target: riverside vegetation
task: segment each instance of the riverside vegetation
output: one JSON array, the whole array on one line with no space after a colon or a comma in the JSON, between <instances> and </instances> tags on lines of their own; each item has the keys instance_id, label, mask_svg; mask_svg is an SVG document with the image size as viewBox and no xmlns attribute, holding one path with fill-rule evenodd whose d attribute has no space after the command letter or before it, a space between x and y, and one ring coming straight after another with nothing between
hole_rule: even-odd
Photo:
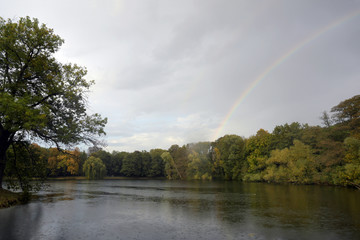
<instances>
[{"instance_id":1,"label":"riverside vegetation","mask_svg":"<svg viewBox=\"0 0 360 240\"><path fill-rule=\"evenodd\" d=\"M30 145L31 152L38 167L47 177L86 176L92 179L98 179L106 176L140 177L165 177L169 179L198 179L209 180L213 179L258 182L305 184L321 184L360 187L360 94L338 104L331 109L332 116L324 111L322 118L324 126L310 126L306 124L293 123L276 126L271 133L261 129L253 136L246 138L235 135L226 135L213 142L206 142L192 143L182 146L174 145L167 149L153 149L149 151L119 152L115 151L111 153L95 147L89 148L87 153L78 149L62 151L56 148L43 148L35 144ZM19 165L9 164L6 173L9 178L15 180ZM14 153L11 148L8 152L9 162L14 163ZM16 154L20 156L29 157L27 152L23 151ZM18 160L18 164L22 162Z\"/></svg>"}]
</instances>

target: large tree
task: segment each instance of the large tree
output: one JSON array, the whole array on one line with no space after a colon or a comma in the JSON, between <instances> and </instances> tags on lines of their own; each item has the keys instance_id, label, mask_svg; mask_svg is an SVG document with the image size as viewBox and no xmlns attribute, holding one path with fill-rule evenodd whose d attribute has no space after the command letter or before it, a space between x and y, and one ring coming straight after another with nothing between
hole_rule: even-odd
<instances>
[{"instance_id":1,"label":"large tree","mask_svg":"<svg viewBox=\"0 0 360 240\"><path fill-rule=\"evenodd\" d=\"M69 147L79 143L98 143L97 137L105 133L103 129L108 119L104 119L98 114L89 115L86 111L87 94L93 82L85 80L86 69L77 65L60 63L54 56L64 41L49 28L37 20L28 17L20 19L16 22L0 18L0 189L2 185L2 181L7 161L6 152L11 145L27 141L38 141L53 144L59 147Z\"/></svg>"}]
</instances>

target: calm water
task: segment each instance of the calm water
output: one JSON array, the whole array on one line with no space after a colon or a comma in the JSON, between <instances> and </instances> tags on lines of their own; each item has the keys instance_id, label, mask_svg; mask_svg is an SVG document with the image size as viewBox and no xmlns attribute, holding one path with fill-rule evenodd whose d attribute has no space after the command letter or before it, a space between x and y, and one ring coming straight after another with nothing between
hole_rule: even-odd
<instances>
[{"instance_id":1,"label":"calm water","mask_svg":"<svg viewBox=\"0 0 360 240\"><path fill-rule=\"evenodd\" d=\"M279 185L231 182L191 182L156 180L105 180L103 181L62 181L50 182L50 187L39 194L39 198L28 204L0 210L0 239L60 239L202 239L360 239L360 191L356 190L332 187Z\"/></svg>"}]
</instances>

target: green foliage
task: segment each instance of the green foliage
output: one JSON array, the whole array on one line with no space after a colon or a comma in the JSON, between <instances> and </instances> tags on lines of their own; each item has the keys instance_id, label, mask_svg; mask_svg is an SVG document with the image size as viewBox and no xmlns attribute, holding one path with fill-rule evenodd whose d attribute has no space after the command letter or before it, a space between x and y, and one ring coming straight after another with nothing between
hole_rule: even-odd
<instances>
[{"instance_id":1,"label":"green foliage","mask_svg":"<svg viewBox=\"0 0 360 240\"><path fill-rule=\"evenodd\" d=\"M298 140L294 140L294 145L289 148L286 148L281 150L277 149L272 152L270 158L265 162L268 166L265 171L264 178L265 181L274 182L285 182L305 184L313 183L313 179L316 174L316 164L314 156L311 147L305 144Z\"/></svg>"},{"instance_id":2,"label":"green foliage","mask_svg":"<svg viewBox=\"0 0 360 240\"><path fill-rule=\"evenodd\" d=\"M150 168L148 171L148 177L160 177L164 176L164 172L165 164L162 158L161 159L161 154L165 151L163 150L157 152L152 150L150 151L151 161Z\"/></svg>"},{"instance_id":3,"label":"green foliage","mask_svg":"<svg viewBox=\"0 0 360 240\"><path fill-rule=\"evenodd\" d=\"M168 179L182 179L182 177L178 170L174 160L172 156L169 152L164 152L161 156L161 157L165 163L165 174Z\"/></svg>"},{"instance_id":4,"label":"green foliage","mask_svg":"<svg viewBox=\"0 0 360 240\"><path fill-rule=\"evenodd\" d=\"M170 153L173 160L172 162L173 166L172 167L176 169L177 174L180 179L186 179L187 177L187 168L189 160L188 157L188 151L186 147L185 146L181 147L180 147L177 145L173 145L169 148L168 152Z\"/></svg>"},{"instance_id":5,"label":"green foliage","mask_svg":"<svg viewBox=\"0 0 360 240\"><path fill-rule=\"evenodd\" d=\"M357 95L349 99L345 100L341 102L337 105L332 108L330 111L334 113L333 118L337 123L347 123L354 129L358 126L360 125L360 95Z\"/></svg>"},{"instance_id":6,"label":"green foliage","mask_svg":"<svg viewBox=\"0 0 360 240\"><path fill-rule=\"evenodd\" d=\"M79 168L83 169L83 174L92 178L105 175L105 171L95 169L107 169L108 175L115 176L138 177L161 177L165 176L169 179L186 179L207 180L216 179L301 184L329 184L360 187L360 137L357 133L357 129L349 126L351 121L347 120L333 124L324 127L295 123L275 127L273 134L261 129L256 134L246 139L236 135L226 135L213 142L202 142L188 144L184 146L172 145L167 151L162 149L153 149L149 151L136 151L132 153L114 151L111 154L97 147L92 147L89 152L92 156L85 161L86 155L78 150L70 151L60 151L56 148L44 149L36 145L26 144L27 148L23 148L20 142L8 151L9 162L7 172L11 180L17 180L20 176L29 182L33 176L41 176L40 172L36 173L26 170L30 163L47 164L48 174L55 176L64 176L76 174L81 174ZM31 156L37 156L35 162L23 164L22 162L30 161L29 148L33 149ZM89 164L95 159L98 164ZM38 170L44 169L40 164ZM25 178L26 172L30 174Z\"/></svg>"},{"instance_id":7,"label":"green foliage","mask_svg":"<svg viewBox=\"0 0 360 240\"><path fill-rule=\"evenodd\" d=\"M212 155L213 156L214 168L213 168L215 176L213 177L227 180L238 179L242 177L238 174L242 172L241 170L245 162L245 142L243 138L239 136L235 135L226 135L222 137L215 141L214 146L214 151Z\"/></svg>"},{"instance_id":8,"label":"green foliage","mask_svg":"<svg viewBox=\"0 0 360 240\"><path fill-rule=\"evenodd\" d=\"M189 179L206 180L210 180L212 179L211 174L211 166L209 161L207 157L203 155L201 155L197 152L196 151L192 151L188 156L189 161L187 169L187 176Z\"/></svg>"},{"instance_id":9,"label":"green foliage","mask_svg":"<svg viewBox=\"0 0 360 240\"><path fill-rule=\"evenodd\" d=\"M212 147L210 142L198 142L200 143L195 143L189 144L186 146L188 154L188 164L186 173L188 179L209 180L213 179L212 178L212 174L211 151L211 147Z\"/></svg>"},{"instance_id":10,"label":"green foliage","mask_svg":"<svg viewBox=\"0 0 360 240\"><path fill-rule=\"evenodd\" d=\"M142 174L141 164L142 160L142 156L141 152L137 151L135 151L135 152L127 154L123 161L121 173L125 176L130 177L140 177Z\"/></svg>"},{"instance_id":11,"label":"green foliage","mask_svg":"<svg viewBox=\"0 0 360 240\"><path fill-rule=\"evenodd\" d=\"M344 142L345 146L346 153L345 154L345 161L349 163L359 164L360 166L360 139L358 139L351 137L347 137Z\"/></svg>"},{"instance_id":12,"label":"green foliage","mask_svg":"<svg viewBox=\"0 0 360 240\"><path fill-rule=\"evenodd\" d=\"M90 155L93 156L102 160L102 161L105 165L107 170L107 174L110 176L112 176L114 174L112 169L111 162L111 154L103 150L100 150L96 152Z\"/></svg>"},{"instance_id":13,"label":"green foliage","mask_svg":"<svg viewBox=\"0 0 360 240\"><path fill-rule=\"evenodd\" d=\"M249 181L262 181L262 176L261 172L266 168L266 162L270 154L271 146L272 148L273 135L262 129L260 129L255 136L250 137L246 142L246 161L247 165L246 168L246 172L242 180Z\"/></svg>"},{"instance_id":14,"label":"green foliage","mask_svg":"<svg viewBox=\"0 0 360 240\"><path fill-rule=\"evenodd\" d=\"M99 114L88 115L86 111L87 93L93 82L85 80L86 69L75 64L63 64L57 61L54 56L64 41L50 29L36 19L27 18L20 18L18 22L0 19L0 131L0 187L1 189L4 170L7 163L6 152L13 143L25 142L29 140L55 144L58 148L61 146L70 147L78 143L85 143L98 144L97 136L105 134L104 129L107 119L103 119Z\"/></svg>"},{"instance_id":15,"label":"green foliage","mask_svg":"<svg viewBox=\"0 0 360 240\"><path fill-rule=\"evenodd\" d=\"M85 162L83 166L83 170L85 174L85 175L88 179L93 180L103 179L106 174L106 167L104 163L102 162L100 158L98 158L91 156Z\"/></svg>"},{"instance_id":16,"label":"green foliage","mask_svg":"<svg viewBox=\"0 0 360 240\"><path fill-rule=\"evenodd\" d=\"M301 139L303 127L298 122L294 122L289 125L290 124L285 124L280 126L276 126L273 131L273 148L280 149L288 148L288 147L292 146L293 143L295 139Z\"/></svg>"},{"instance_id":17,"label":"green foliage","mask_svg":"<svg viewBox=\"0 0 360 240\"><path fill-rule=\"evenodd\" d=\"M12 144L12 146L7 153L7 156L9 160L5 170L5 173L7 177L7 187L16 190L21 189L24 193L28 193L32 191L38 191L42 187L43 183L46 178L47 170L46 172L47 159L45 154L43 153L44 149L34 144L31 145L27 143L21 143L17 144Z\"/></svg>"},{"instance_id":18,"label":"green foliage","mask_svg":"<svg viewBox=\"0 0 360 240\"><path fill-rule=\"evenodd\" d=\"M111 171L114 176L120 176L121 174L122 164L124 160L128 153L124 152L119 152L113 151L111 155Z\"/></svg>"}]
</instances>

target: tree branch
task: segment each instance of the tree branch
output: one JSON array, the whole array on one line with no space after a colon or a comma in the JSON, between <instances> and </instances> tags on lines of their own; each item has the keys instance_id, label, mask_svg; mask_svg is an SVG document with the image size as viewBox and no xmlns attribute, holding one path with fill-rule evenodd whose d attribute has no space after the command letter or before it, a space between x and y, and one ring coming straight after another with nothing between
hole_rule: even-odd
<instances>
[{"instance_id":1,"label":"tree branch","mask_svg":"<svg viewBox=\"0 0 360 240\"><path fill-rule=\"evenodd\" d=\"M39 105L45 101L49 98L55 96L63 94L62 92L57 92L59 93L54 93L50 94L43 98L38 102L31 105L30 107L33 108Z\"/></svg>"}]
</instances>

